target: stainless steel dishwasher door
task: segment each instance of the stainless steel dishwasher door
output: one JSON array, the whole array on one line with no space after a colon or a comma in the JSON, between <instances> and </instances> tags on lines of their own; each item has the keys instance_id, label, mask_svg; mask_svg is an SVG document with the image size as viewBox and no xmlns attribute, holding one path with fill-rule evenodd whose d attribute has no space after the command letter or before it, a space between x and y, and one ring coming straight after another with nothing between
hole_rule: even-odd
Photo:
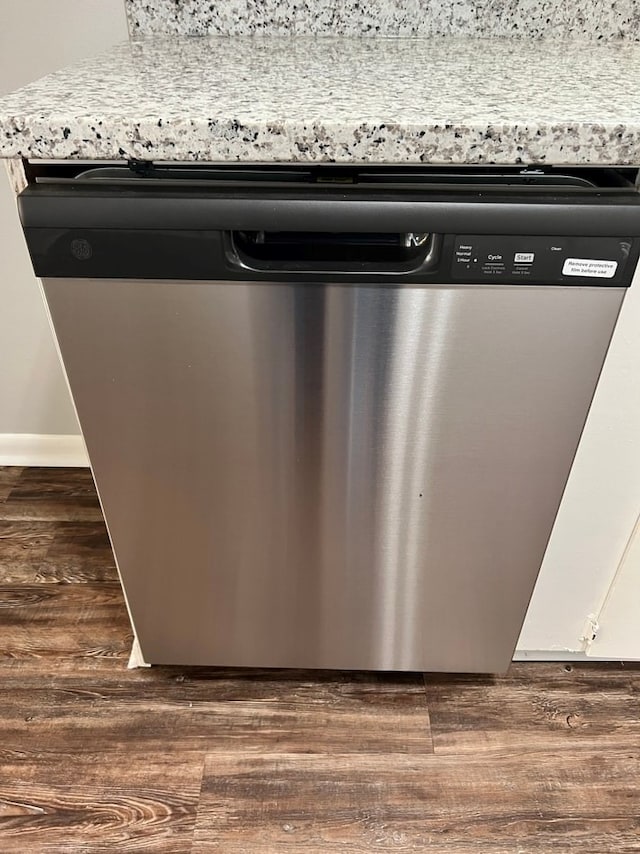
<instances>
[{"instance_id":1,"label":"stainless steel dishwasher door","mask_svg":"<svg viewBox=\"0 0 640 854\"><path fill-rule=\"evenodd\" d=\"M509 665L623 296L624 288L492 286L404 286L124 280L50 278L43 283L77 407L142 652L149 663L471 671L501 671Z\"/></svg>"}]
</instances>

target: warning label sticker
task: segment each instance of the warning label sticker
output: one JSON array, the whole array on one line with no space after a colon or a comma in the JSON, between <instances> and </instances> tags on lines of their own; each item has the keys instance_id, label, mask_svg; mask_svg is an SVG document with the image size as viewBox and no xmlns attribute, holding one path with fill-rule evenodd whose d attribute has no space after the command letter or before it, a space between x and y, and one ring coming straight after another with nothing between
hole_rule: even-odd
<instances>
[{"instance_id":1,"label":"warning label sticker","mask_svg":"<svg viewBox=\"0 0 640 854\"><path fill-rule=\"evenodd\" d=\"M562 274L567 276L591 277L596 278L612 278L616 273L618 262L614 261L574 258L567 258L564 263L562 270Z\"/></svg>"}]
</instances>

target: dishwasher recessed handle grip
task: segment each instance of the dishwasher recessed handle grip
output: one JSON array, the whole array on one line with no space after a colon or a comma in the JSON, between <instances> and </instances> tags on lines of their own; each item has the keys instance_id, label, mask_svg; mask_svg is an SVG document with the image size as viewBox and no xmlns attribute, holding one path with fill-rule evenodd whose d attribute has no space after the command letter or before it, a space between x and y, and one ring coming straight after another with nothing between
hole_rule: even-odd
<instances>
[{"instance_id":1,"label":"dishwasher recessed handle grip","mask_svg":"<svg viewBox=\"0 0 640 854\"><path fill-rule=\"evenodd\" d=\"M233 231L227 233L227 257L232 264L243 269L274 273L278 272L364 274L409 274L435 266L439 240L437 235L420 232L360 232L274 231Z\"/></svg>"}]
</instances>

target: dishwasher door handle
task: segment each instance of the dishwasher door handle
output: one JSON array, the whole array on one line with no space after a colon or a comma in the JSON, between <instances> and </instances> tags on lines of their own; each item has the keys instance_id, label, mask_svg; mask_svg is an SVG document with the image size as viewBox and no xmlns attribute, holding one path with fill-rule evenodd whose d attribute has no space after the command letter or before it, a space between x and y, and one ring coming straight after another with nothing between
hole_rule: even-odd
<instances>
[{"instance_id":1,"label":"dishwasher door handle","mask_svg":"<svg viewBox=\"0 0 640 854\"><path fill-rule=\"evenodd\" d=\"M436 266L440 255L441 235L419 232L348 232L266 231L225 231L224 243L227 260L239 269L273 273L297 273L384 274L402 275L430 270Z\"/></svg>"},{"instance_id":2,"label":"dishwasher door handle","mask_svg":"<svg viewBox=\"0 0 640 854\"><path fill-rule=\"evenodd\" d=\"M564 196L558 193L523 197L475 192L426 192L412 197L357 194L346 196L284 194L266 190L259 195L238 193L223 195L199 191L160 191L156 188L122 188L36 184L28 186L17 198L23 228L81 228L88 229L241 231L252 230L335 232L416 233L607 236L640 236L640 195L608 197L604 194L593 196Z\"/></svg>"}]
</instances>

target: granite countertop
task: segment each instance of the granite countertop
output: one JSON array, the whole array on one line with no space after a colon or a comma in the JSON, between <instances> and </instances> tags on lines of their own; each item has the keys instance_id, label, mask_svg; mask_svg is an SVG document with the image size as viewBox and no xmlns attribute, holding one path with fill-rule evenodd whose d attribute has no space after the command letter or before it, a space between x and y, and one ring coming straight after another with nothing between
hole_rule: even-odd
<instances>
[{"instance_id":1,"label":"granite countertop","mask_svg":"<svg viewBox=\"0 0 640 854\"><path fill-rule=\"evenodd\" d=\"M598 0L563 0L557 3L546 0L438 0L432 3L419 0L278 0L124 0L131 34L140 35L231 35L270 34L359 36L376 38L381 36L402 37L456 36L513 37L529 40L538 38L557 39L640 40L640 6L637 0L615 0L609 3Z\"/></svg>"},{"instance_id":2,"label":"granite countertop","mask_svg":"<svg viewBox=\"0 0 640 854\"><path fill-rule=\"evenodd\" d=\"M270 36L198 37L168 36L133 41L40 80L0 100L0 157L236 161L335 161L465 163L639 164L640 160L640 44L472 38L467 37L375 39Z\"/></svg>"}]
</instances>

